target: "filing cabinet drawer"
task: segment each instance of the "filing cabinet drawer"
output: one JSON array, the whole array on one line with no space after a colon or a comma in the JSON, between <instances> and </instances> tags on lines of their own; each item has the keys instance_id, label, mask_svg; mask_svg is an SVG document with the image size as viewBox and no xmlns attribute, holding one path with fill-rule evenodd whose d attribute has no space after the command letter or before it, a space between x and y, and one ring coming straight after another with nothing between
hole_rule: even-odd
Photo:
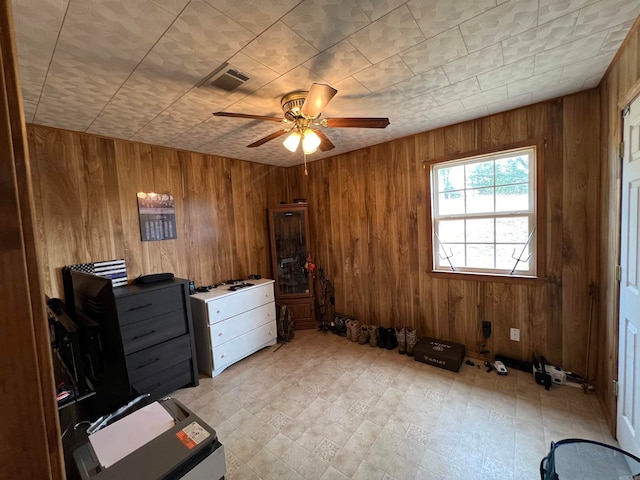
<instances>
[{"instance_id":1,"label":"filing cabinet drawer","mask_svg":"<svg viewBox=\"0 0 640 480\"><path fill-rule=\"evenodd\" d=\"M138 382L142 379L174 365L191 357L190 340L189 335L185 335L130 355L126 355L126 363L130 381L132 384Z\"/></svg>"},{"instance_id":2,"label":"filing cabinet drawer","mask_svg":"<svg viewBox=\"0 0 640 480\"><path fill-rule=\"evenodd\" d=\"M247 352L254 352L261 347L267 345L272 341L275 343L277 333L276 322L273 322L263 325L221 345L212 350L214 370L218 370L239 360L247 356Z\"/></svg>"},{"instance_id":3,"label":"filing cabinet drawer","mask_svg":"<svg viewBox=\"0 0 640 480\"><path fill-rule=\"evenodd\" d=\"M150 393L152 398L156 398L160 396L166 395L192 382L192 366L190 360L186 360L154 374L141 378L134 382L132 382L132 386L138 394Z\"/></svg>"},{"instance_id":4,"label":"filing cabinet drawer","mask_svg":"<svg viewBox=\"0 0 640 480\"><path fill-rule=\"evenodd\" d=\"M208 303L208 323L212 324L246 311L251 310L267 303L274 301L273 285L271 283L247 289L240 289L233 294L222 297Z\"/></svg>"},{"instance_id":5,"label":"filing cabinet drawer","mask_svg":"<svg viewBox=\"0 0 640 480\"><path fill-rule=\"evenodd\" d=\"M211 338L211 346L215 347L233 339L246 332L265 324L275 320L275 304L272 302L214 324L209 327Z\"/></svg>"},{"instance_id":6,"label":"filing cabinet drawer","mask_svg":"<svg viewBox=\"0 0 640 480\"><path fill-rule=\"evenodd\" d=\"M128 325L121 328L121 332L124 351L127 355L138 351L156 344L158 344L187 333L188 329L187 319L185 311L182 309Z\"/></svg>"},{"instance_id":7,"label":"filing cabinet drawer","mask_svg":"<svg viewBox=\"0 0 640 480\"><path fill-rule=\"evenodd\" d=\"M117 303L118 317L120 325L123 326L156 316L180 309L184 306L183 289L179 286L169 286L171 287L158 289L146 292L141 292L135 295L124 296L119 298Z\"/></svg>"}]
</instances>

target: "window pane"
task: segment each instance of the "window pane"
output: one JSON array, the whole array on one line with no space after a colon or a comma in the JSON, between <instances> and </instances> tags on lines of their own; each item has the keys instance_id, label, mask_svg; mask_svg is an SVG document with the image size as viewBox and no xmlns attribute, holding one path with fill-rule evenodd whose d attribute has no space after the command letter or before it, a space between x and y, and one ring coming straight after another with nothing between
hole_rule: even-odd
<instances>
[{"instance_id":1,"label":"window pane","mask_svg":"<svg viewBox=\"0 0 640 480\"><path fill-rule=\"evenodd\" d=\"M513 257L518 258L524 246L524 242L523 244L503 245L496 245L496 267L501 269L512 270L517 261ZM529 270L529 263L533 261L533 256L529 261L519 262L516 271ZM521 259L526 260L529 255L529 248L527 247L522 254Z\"/></svg>"},{"instance_id":2,"label":"window pane","mask_svg":"<svg viewBox=\"0 0 640 480\"><path fill-rule=\"evenodd\" d=\"M439 195L438 212L439 215L443 215L460 214L464 213L464 191L457 192L452 192L442 193Z\"/></svg>"},{"instance_id":3,"label":"window pane","mask_svg":"<svg viewBox=\"0 0 640 480\"><path fill-rule=\"evenodd\" d=\"M528 217L509 217L505 218L496 218L496 237L499 242L504 243L526 243L528 237L530 233L529 228L529 222Z\"/></svg>"},{"instance_id":4,"label":"window pane","mask_svg":"<svg viewBox=\"0 0 640 480\"><path fill-rule=\"evenodd\" d=\"M492 243L495 241L494 236L494 218L488 219L473 219L467 220L466 227L466 241L469 243Z\"/></svg>"},{"instance_id":5,"label":"window pane","mask_svg":"<svg viewBox=\"0 0 640 480\"><path fill-rule=\"evenodd\" d=\"M523 183L528 183L529 179L529 155L522 155L514 157L501 159L495 161L496 177L496 185L503 185Z\"/></svg>"},{"instance_id":6,"label":"window pane","mask_svg":"<svg viewBox=\"0 0 640 480\"><path fill-rule=\"evenodd\" d=\"M477 163L465 166L466 180L466 188L471 188L488 187L494 185L494 162L492 161Z\"/></svg>"},{"instance_id":7,"label":"window pane","mask_svg":"<svg viewBox=\"0 0 640 480\"><path fill-rule=\"evenodd\" d=\"M438 169L438 191L441 192L457 190L461 190L464 189L464 165Z\"/></svg>"},{"instance_id":8,"label":"window pane","mask_svg":"<svg viewBox=\"0 0 640 480\"><path fill-rule=\"evenodd\" d=\"M496 211L500 212L511 211L529 211L529 188L528 184L518 184L520 185L515 185L496 187Z\"/></svg>"},{"instance_id":9,"label":"window pane","mask_svg":"<svg viewBox=\"0 0 640 480\"><path fill-rule=\"evenodd\" d=\"M467 244L467 267L474 268L494 268L494 245L489 245Z\"/></svg>"},{"instance_id":10,"label":"window pane","mask_svg":"<svg viewBox=\"0 0 640 480\"><path fill-rule=\"evenodd\" d=\"M494 211L494 188L479 188L481 189L467 190L466 193L466 199L467 197L466 206L467 208L466 213L485 213Z\"/></svg>"},{"instance_id":11,"label":"window pane","mask_svg":"<svg viewBox=\"0 0 640 480\"><path fill-rule=\"evenodd\" d=\"M454 243L460 243L464 242L464 220L443 220L438 223L438 235L440 240L443 244Z\"/></svg>"}]
</instances>

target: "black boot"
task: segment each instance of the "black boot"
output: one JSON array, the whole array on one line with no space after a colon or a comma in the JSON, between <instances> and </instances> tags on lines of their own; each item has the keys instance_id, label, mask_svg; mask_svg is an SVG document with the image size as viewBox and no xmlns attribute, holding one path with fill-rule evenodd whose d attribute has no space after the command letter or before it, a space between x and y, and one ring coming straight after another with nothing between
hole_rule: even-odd
<instances>
[{"instance_id":1,"label":"black boot","mask_svg":"<svg viewBox=\"0 0 640 480\"><path fill-rule=\"evenodd\" d=\"M382 326L378 328L378 332L377 345L380 348L385 348L386 340L386 333L387 329Z\"/></svg>"},{"instance_id":2,"label":"black boot","mask_svg":"<svg viewBox=\"0 0 640 480\"><path fill-rule=\"evenodd\" d=\"M392 350L398 346L398 342L395 335L395 328L387 328L389 329L385 329L385 342L384 347L389 350Z\"/></svg>"}]
</instances>

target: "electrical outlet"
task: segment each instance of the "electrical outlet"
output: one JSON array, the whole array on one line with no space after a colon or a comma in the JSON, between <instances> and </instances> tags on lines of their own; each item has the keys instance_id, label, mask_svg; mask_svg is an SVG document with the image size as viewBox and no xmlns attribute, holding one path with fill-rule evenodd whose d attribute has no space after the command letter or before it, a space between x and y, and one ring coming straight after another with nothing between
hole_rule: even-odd
<instances>
[{"instance_id":1,"label":"electrical outlet","mask_svg":"<svg viewBox=\"0 0 640 480\"><path fill-rule=\"evenodd\" d=\"M511 328L510 331L510 340L519 342L520 340L520 329L515 328Z\"/></svg>"}]
</instances>

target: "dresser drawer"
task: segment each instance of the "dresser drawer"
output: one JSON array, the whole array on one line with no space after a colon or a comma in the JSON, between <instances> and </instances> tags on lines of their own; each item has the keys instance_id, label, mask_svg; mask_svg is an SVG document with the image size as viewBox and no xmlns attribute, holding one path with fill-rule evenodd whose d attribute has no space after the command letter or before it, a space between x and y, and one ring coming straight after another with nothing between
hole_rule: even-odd
<instances>
[{"instance_id":1,"label":"dresser drawer","mask_svg":"<svg viewBox=\"0 0 640 480\"><path fill-rule=\"evenodd\" d=\"M208 318L209 324L212 324L246 311L251 310L267 303L274 301L273 283L252 288L247 290L241 289L230 295L219 298L208 303Z\"/></svg>"},{"instance_id":2,"label":"dresser drawer","mask_svg":"<svg viewBox=\"0 0 640 480\"><path fill-rule=\"evenodd\" d=\"M132 382L132 386L138 394L150 393L152 398L156 398L170 393L192 382L192 365L190 360L187 360L155 373Z\"/></svg>"},{"instance_id":3,"label":"dresser drawer","mask_svg":"<svg viewBox=\"0 0 640 480\"><path fill-rule=\"evenodd\" d=\"M209 327L211 338L211 345L215 347L233 339L243 334L260 326L275 320L275 304L272 302L214 324Z\"/></svg>"},{"instance_id":4,"label":"dresser drawer","mask_svg":"<svg viewBox=\"0 0 640 480\"><path fill-rule=\"evenodd\" d=\"M126 356L126 361L130 382L133 384L151 375L191 358L190 339L189 335L183 335L183 336Z\"/></svg>"},{"instance_id":5,"label":"dresser drawer","mask_svg":"<svg viewBox=\"0 0 640 480\"><path fill-rule=\"evenodd\" d=\"M151 346L155 345L187 333L188 329L187 324L187 318L184 309L182 309L138 322L127 325L121 328L122 341L125 354L130 354Z\"/></svg>"},{"instance_id":6,"label":"dresser drawer","mask_svg":"<svg viewBox=\"0 0 640 480\"><path fill-rule=\"evenodd\" d=\"M162 288L146 292L141 292L135 295L124 296L117 299L117 307L119 323L122 326L141 321L162 314L183 308L184 303L183 294L183 289L181 285L177 285L166 288Z\"/></svg>"},{"instance_id":7,"label":"dresser drawer","mask_svg":"<svg viewBox=\"0 0 640 480\"><path fill-rule=\"evenodd\" d=\"M214 371L233 363L247 356L248 352L254 353L260 346L268 344L271 341L275 341L277 332L275 320L273 322L266 324L237 337L213 349L213 355Z\"/></svg>"}]
</instances>

